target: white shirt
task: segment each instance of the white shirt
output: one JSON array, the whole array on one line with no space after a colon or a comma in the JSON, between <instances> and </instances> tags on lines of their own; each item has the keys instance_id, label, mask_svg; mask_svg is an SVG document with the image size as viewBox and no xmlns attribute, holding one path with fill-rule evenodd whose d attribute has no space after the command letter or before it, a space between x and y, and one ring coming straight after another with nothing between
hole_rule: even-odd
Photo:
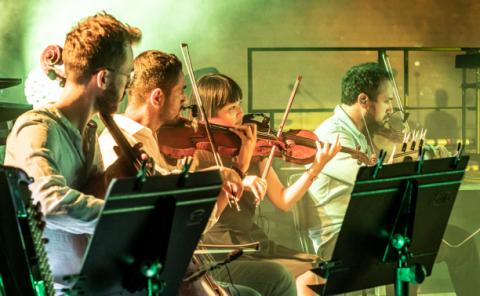
<instances>
[{"instance_id":1,"label":"white shirt","mask_svg":"<svg viewBox=\"0 0 480 296\"><path fill-rule=\"evenodd\" d=\"M309 233L316 250L324 244L340 231L356 178L360 166L357 160L353 158L350 154L339 152L334 158L327 163L318 177L309 188L309 192L316 205L321 224L310 228ZM337 135L339 135L339 139L342 146L357 149L355 148L360 147L360 151L370 154L370 149L367 141L364 135L358 130L353 122L340 106L336 106L333 116L324 121L315 131L318 138L325 141L334 142Z\"/></svg>"}]
</instances>

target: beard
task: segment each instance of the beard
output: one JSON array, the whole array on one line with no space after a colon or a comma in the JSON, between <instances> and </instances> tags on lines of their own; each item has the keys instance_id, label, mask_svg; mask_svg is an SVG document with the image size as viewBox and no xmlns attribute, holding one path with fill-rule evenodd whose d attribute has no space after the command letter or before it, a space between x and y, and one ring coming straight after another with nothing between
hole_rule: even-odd
<instances>
[{"instance_id":1,"label":"beard","mask_svg":"<svg viewBox=\"0 0 480 296\"><path fill-rule=\"evenodd\" d=\"M126 92L125 89L120 99L118 96L118 91L112 83L111 85L107 86L107 88L103 93L101 96L97 97L96 102L95 100L96 107L99 112L103 114L112 114L116 113L119 103L125 96Z\"/></svg>"},{"instance_id":2,"label":"beard","mask_svg":"<svg viewBox=\"0 0 480 296\"><path fill-rule=\"evenodd\" d=\"M174 99L170 97L168 97L165 104L163 109L160 113L160 116L159 114L161 120L168 124L173 124L177 122L179 117L180 117L182 108L176 106L172 103Z\"/></svg>"},{"instance_id":3,"label":"beard","mask_svg":"<svg viewBox=\"0 0 480 296\"><path fill-rule=\"evenodd\" d=\"M365 117L365 119L367 127L371 133L374 133L379 130L385 127L386 118L382 119L382 121L380 122L376 120L375 115L376 114L368 113L367 113Z\"/></svg>"}]
</instances>

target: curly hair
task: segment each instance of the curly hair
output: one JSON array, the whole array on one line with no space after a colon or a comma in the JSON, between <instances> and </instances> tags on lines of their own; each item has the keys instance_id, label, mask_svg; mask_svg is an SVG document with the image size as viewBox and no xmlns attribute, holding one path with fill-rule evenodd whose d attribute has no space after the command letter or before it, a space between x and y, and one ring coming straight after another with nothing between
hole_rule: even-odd
<instances>
[{"instance_id":1,"label":"curly hair","mask_svg":"<svg viewBox=\"0 0 480 296\"><path fill-rule=\"evenodd\" d=\"M356 101L359 94L365 92L371 100L375 100L379 92L379 88L382 82L389 79L387 71L377 63L371 63L365 63L353 66L352 68L348 70L342 79L341 92L341 102L348 105L353 105Z\"/></svg>"},{"instance_id":2,"label":"curly hair","mask_svg":"<svg viewBox=\"0 0 480 296\"><path fill-rule=\"evenodd\" d=\"M80 22L67 34L62 55L67 78L77 82L83 82L92 74L101 67L112 67L126 55L125 46L131 45L141 40L141 33L140 29L124 24L111 15L105 12L101 12L93 16L88 17Z\"/></svg>"},{"instance_id":3,"label":"curly hair","mask_svg":"<svg viewBox=\"0 0 480 296\"><path fill-rule=\"evenodd\" d=\"M167 98L169 96L172 89L178 82L180 74L182 71L182 64L178 57L173 54L166 53L156 50L149 50L144 52L143 52L134 59L134 75L133 80L129 89L129 101L136 105L144 103L147 93L156 88L160 88Z\"/></svg>"},{"instance_id":4,"label":"curly hair","mask_svg":"<svg viewBox=\"0 0 480 296\"><path fill-rule=\"evenodd\" d=\"M208 117L216 117L218 110L230 103L235 103L242 100L242 92L240 87L234 80L227 76L222 74L209 74L202 77L197 83L201 99Z\"/></svg>"}]
</instances>

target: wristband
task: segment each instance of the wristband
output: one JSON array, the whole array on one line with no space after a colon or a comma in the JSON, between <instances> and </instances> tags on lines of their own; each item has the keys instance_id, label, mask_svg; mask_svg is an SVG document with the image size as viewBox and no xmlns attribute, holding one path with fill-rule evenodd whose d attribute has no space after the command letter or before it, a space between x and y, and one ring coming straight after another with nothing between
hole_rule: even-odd
<instances>
[{"instance_id":1,"label":"wristband","mask_svg":"<svg viewBox=\"0 0 480 296\"><path fill-rule=\"evenodd\" d=\"M238 166L234 165L230 168L233 170L239 175L241 179L244 179L246 175Z\"/></svg>"}]
</instances>

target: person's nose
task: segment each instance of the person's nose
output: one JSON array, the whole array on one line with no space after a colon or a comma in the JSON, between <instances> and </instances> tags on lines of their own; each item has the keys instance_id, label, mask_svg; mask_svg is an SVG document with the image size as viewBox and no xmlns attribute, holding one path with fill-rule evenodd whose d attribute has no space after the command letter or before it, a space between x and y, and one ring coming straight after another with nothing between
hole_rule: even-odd
<instances>
[{"instance_id":1,"label":"person's nose","mask_svg":"<svg viewBox=\"0 0 480 296\"><path fill-rule=\"evenodd\" d=\"M392 101L389 101L389 104L387 110L387 114L392 114L393 112L393 105Z\"/></svg>"},{"instance_id":2,"label":"person's nose","mask_svg":"<svg viewBox=\"0 0 480 296\"><path fill-rule=\"evenodd\" d=\"M244 113L242 107L239 107L239 113L238 111L237 116L239 119L243 119L243 117Z\"/></svg>"}]
</instances>

